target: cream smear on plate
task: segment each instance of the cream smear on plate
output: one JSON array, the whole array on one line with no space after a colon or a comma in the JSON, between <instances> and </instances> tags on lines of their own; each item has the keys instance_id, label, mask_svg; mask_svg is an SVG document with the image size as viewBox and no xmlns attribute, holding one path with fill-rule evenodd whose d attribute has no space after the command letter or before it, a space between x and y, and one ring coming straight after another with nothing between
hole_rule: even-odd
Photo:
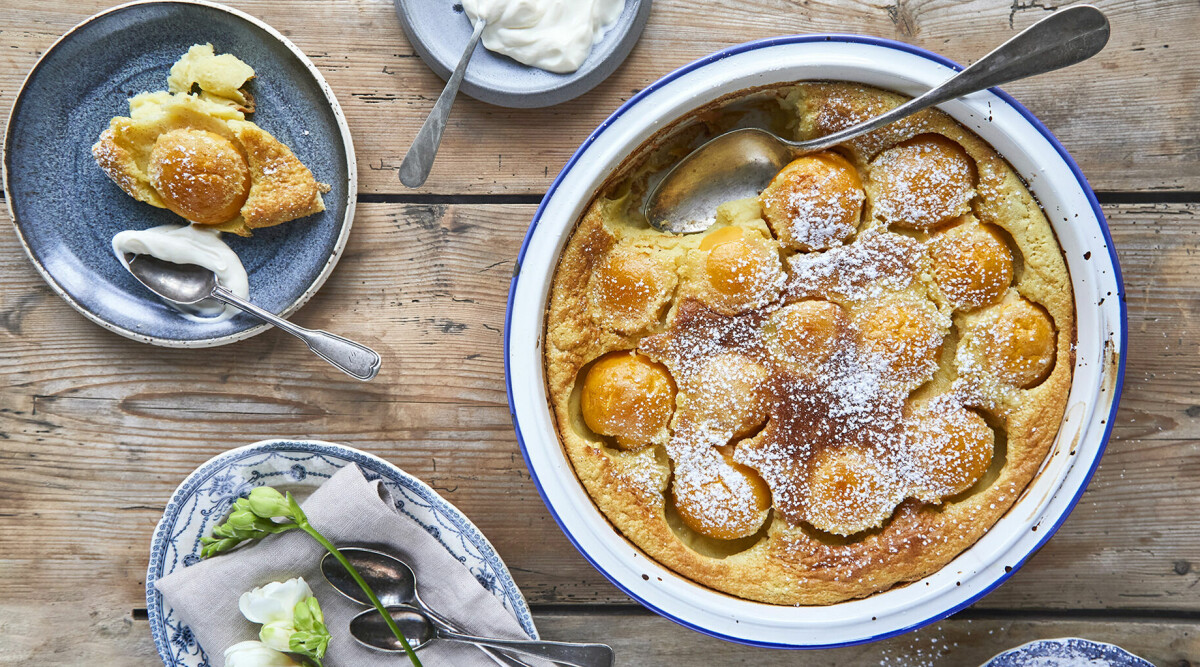
<instances>
[{"instance_id":1,"label":"cream smear on plate","mask_svg":"<svg viewBox=\"0 0 1200 667\"><path fill-rule=\"evenodd\" d=\"M481 36L485 47L494 52L506 55L524 64L556 73L572 73L580 67L593 47L616 22L624 8L625 0L463 0L462 6L472 21L484 20L488 23Z\"/></svg>"},{"instance_id":2,"label":"cream smear on plate","mask_svg":"<svg viewBox=\"0 0 1200 667\"><path fill-rule=\"evenodd\" d=\"M219 284L246 300L249 296L248 275L236 253L221 239L219 231L200 228L193 225L173 225L169 224L144 230L129 230L120 232L113 237L112 246L117 257L128 270L129 264L126 255L147 254L161 260L179 264L195 264L211 270L216 274ZM189 320L212 323L227 320L240 310L210 299L188 307L195 312L186 312L167 301Z\"/></svg>"}]
</instances>

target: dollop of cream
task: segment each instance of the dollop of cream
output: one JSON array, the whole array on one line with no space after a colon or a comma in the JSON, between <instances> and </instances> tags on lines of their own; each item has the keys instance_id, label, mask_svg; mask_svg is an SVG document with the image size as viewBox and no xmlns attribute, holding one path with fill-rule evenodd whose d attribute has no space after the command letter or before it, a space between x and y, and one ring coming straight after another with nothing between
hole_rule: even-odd
<instances>
[{"instance_id":1,"label":"dollop of cream","mask_svg":"<svg viewBox=\"0 0 1200 667\"><path fill-rule=\"evenodd\" d=\"M572 73L582 65L593 47L616 22L624 8L625 0L463 0L462 6L473 23L484 19L487 23L482 35L484 46L494 52L506 55L524 64L557 73Z\"/></svg>"},{"instance_id":2,"label":"dollop of cream","mask_svg":"<svg viewBox=\"0 0 1200 667\"><path fill-rule=\"evenodd\" d=\"M220 237L220 232L191 225L164 225L144 230L129 230L120 232L113 237L112 248L118 259L128 271L129 263L128 255L146 254L164 261L181 264L195 264L211 270L216 274L219 284L244 299L249 299L248 275L238 256ZM186 319L210 323L228 320L240 310L213 300L207 300L189 307L191 312L183 310L171 302L166 302L181 312Z\"/></svg>"}]
</instances>

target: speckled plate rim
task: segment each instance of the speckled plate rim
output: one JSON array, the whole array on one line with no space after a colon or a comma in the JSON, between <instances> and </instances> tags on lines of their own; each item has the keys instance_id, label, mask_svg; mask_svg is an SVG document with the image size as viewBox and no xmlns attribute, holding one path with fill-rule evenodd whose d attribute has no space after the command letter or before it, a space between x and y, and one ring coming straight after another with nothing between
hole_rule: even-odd
<instances>
[{"instance_id":1,"label":"speckled plate rim","mask_svg":"<svg viewBox=\"0 0 1200 667\"><path fill-rule=\"evenodd\" d=\"M207 0L134 0L97 13L76 25L56 40L39 58L22 83L10 111L6 126L4 148L0 158L4 173L3 177L5 200L12 226L26 254L42 278L57 295L92 322L129 339L158 346L176 348L203 348L220 346L246 339L266 331L272 325L261 323L229 335L203 339L181 340L152 336L116 325L90 311L66 292L37 258L24 236L14 208L9 181L9 149L14 117L24 98L27 85L40 68L48 55L77 32L101 17L140 5L197 5L225 12L246 21L275 38L297 57L317 83L329 104L339 129L345 150L348 181L345 213L338 238L327 262L315 279L296 299L277 315L286 318L305 304L322 286L340 259L353 223L357 196L357 167L352 138L342 109L328 83L310 59L290 40L266 23L242 11Z\"/></svg>"},{"instance_id":2,"label":"speckled plate rim","mask_svg":"<svg viewBox=\"0 0 1200 667\"><path fill-rule=\"evenodd\" d=\"M358 465L366 464L373 472L390 475L394 483L400 484L401 479L410 489L418 489L443 514L453 519L476 547L490 555L489 564L503 580L505 597L513 606L517 621L532 640L540 638L528 604L499 553L487 538L469 518L427 484L379 456L342 444L322 440L277 438L257 442L227 450L208 459L189 474L172 493L154 530L145 580L145 589L151 633L160 656L166 665L177 665L166 652L166 637L162 622L164 609L162 596L155 587L166 548L166 532L178 518L179 510L190 495L214 474L230 464L256 454L269 452L332 455Z\"/></svg>"},{"instance_id":3,"label":"speckled plate rim","mask_svg":"<svg viewBox=\"0 0 1200 667\"><path fill-rule=\"evenodd\" d=\"M551 186L534 217L519 254L509 295L504 336L506 381L514 427L533 480L553 517L573 545L614 585L651 610L683 626L720 639L768 648L811 649L856 645L903 634L942 619L976 602L1009 578L1058 530L1079 500L1097 468L1111 434L1123 384L1127 339L1127 316L1120 267L1105 218L1094 193L1080 169L1051 131L1012 97L995 88L941 106L985 137L996 134L1012 151L996 148L1009 159L1027 162L1017 169L1028 179L1043 177L1031 186L1074 208L1053 210L1043 201L1056 232L1071 231L1065 244L1077 306L1077 329L1093 337L1086 358L1077 356L1069 406L1054 446L1035 478L1010 511L986 535L937 572L921 580L861 599L824 607L787 607L757 603L719 593L686 579L645 556L610 525L581 487L562 449L549 414L541 357L545 300L553 267L568 231L591 194L631 147L630 134L646 137L672 117L729 92L787 80L849 78L841 72L871 72L890 81L877 84L918 94L962 67L938 54L900 42L856 34L789 35L741 44L702 58L663 77L626 102L586 139ZM1014 136L982 126L994 112L999 126L1022 126ZM822 76L795 76L795 71L820 65ZM822 43L841 50L838 56L821 57ZM653 109L630 111L649 100ZM736 73L748 57L752 65ZM1072 210L1083 219L1069 220Z\"/></svg>"}]
</instances>

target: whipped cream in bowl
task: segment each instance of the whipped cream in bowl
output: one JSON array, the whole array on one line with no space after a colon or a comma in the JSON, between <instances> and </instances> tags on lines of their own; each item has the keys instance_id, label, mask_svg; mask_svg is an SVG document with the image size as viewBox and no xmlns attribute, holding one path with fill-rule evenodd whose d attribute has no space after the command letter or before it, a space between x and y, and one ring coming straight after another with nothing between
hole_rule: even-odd
<instances>
[{"instance_id":1,"label":"whipped cream in bowl","mask_svg":"<svg viewBox=\"0 0 1200 667\"><path fill-rule=\"evenodd\" d=\"M455 0L451 2L432 2L428 0L395 0L394 4L401 27L418 56L440 77L448 80L457 65L478 21L487 21L481 36L482 48L476 48L461 84L460 92L479 101L508 108L539 108L557 105L586 93L615 72L635 46L652 11L652 0Z\"/></svg>"},{"instance_id":2,"label":"whipped cream in bowl","mask_svg":"<svg viewBox=\"0 0 1200 667\"><path fill-rule=\"evenodd\" d=\"M523 64L556 73L572 73L579 69L593 48L616 23L625 7L625 0L463 0L462 6L472 23L482 20L487 24L482 35L484 46L491 51L508 56Z\"/></svg>"},{"instance_id":3,"label":"whipped cream in bowl","mask_svg":"<svg viewBox=\"0 0 1200 667\"><path fill-rule=\"evenodd\" d=\"M215 272L219 284L245 300L250 296L247 272L236 253L221 239L219 231L188 225L173 225L169 224L142 230L126 230L115 235L112 240L113 251L124 267L129 271L129 262L134 256L145 254L166 262L198 265ZM185 305L163 300L178 311L184 318L194 321L211 323L227 320L240 311L214 299L206 299L198 303Z\"/></svg>"}]
</instances>

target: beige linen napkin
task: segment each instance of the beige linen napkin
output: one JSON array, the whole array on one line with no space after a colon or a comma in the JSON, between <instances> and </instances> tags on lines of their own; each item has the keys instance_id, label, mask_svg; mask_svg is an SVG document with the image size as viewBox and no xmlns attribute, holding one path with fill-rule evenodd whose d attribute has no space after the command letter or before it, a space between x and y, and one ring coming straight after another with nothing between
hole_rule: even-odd
<instances>
[{"instance_id":1,"label":"beige linen napkin","mask_svg":"<svg viewBox=\"0 0 1200 667\"><path fill-rule=\"evenodd\" d=\"M258 626L246 620L239 611L238 600L243 593L266 583L303 576L321 605L332 638L324 662L327 667L399 666L407 663L406 657L377 652L359 646L349 634L348 621L366 608L351 602L332 588L320 573L319 561L326 552L313 538L297 530L277 535L171 573L155 582L165 602L192 631L214 666L223 667L225 649L241 641L257 639ZM336 473L301 505L312 525L336 545L372 546L395 555L409 564L416 573L422 600L466 629L469 634L494 637L526 638L517 621L492 594L483 588L471 572L413 520L397 512L387 492L378 481L368 482L356 465L349 465ZM495 665L494 661L474 646L438 641L418 653L425 667Z\"/></svg>"}]
</instances>

